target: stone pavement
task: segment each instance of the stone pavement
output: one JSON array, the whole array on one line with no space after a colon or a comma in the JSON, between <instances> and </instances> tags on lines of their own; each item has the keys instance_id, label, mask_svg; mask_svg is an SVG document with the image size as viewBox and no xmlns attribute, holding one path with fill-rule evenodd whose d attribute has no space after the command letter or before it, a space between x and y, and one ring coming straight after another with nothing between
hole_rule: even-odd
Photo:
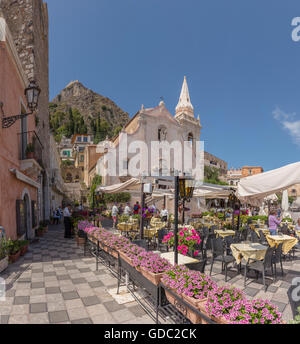
<instances>
[{"instance_id":1,"label":"stone pavement","mask_svg":"<svg viewBox=\"0 0 300 344\"><path fill-rule=\"evenodd\" d=\"M49 226L49 232L36 243L31 245L28 253L16 263L11 265L0 276L5 279L7 292L5 301L0 301L0 324L80 324L153 324L152 320L135 301L119 305L107 291L117 286L117 281L101 263L97 272L96 269L95 258L84 257L83 248L78 247L74 239L64 239L62 225L57 226ZM237 273L236 267L228 270L228 282L225 284L225 274L221 270L221 263L215 262L213 269L212 278L220 285L231 285L243 290L249 298L260 298L267 299L278 306L280 311L287 322L293 318L287 295L287 291L293 279L300 276L300 254L296 253L295 259L283 261L284 274L282 277L280 269L277 265L277 279L274 284L271 278L267 278L268 290L264 291L261 277L256 281L254 273L249 272L246 288L244 288L244 276ZM210 256L205 271L209 275L210 267Z\"/></svg>"},{"instance_id":2,"label":"stone pavement","mask_svg":"<svg viewBox=\"0 0 300 344\"><path fill-rule=\"evenodd\" d=\"M117 287L117 281L101 263L97 272L96 269L95 258L84 257L82 247L78 247L74 239L64 239L63 228L59 226L49 226L49 232L37 242L31 245L27 254L19 259L15 264L11 264L0 276L5 280L7 292L5 301L0 301L0 324L132 324L152 324L153 322L136 302L132 302L121 305L116 302L107 290Z\"/></svg>"}]
</instances>

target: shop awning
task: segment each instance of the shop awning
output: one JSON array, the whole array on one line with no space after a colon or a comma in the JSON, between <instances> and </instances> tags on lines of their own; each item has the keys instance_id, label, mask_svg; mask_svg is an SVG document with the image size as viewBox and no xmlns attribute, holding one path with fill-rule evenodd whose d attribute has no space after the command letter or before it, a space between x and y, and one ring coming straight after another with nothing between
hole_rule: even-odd
<instances>
[{"instance_id":1,"label":"shop awning","mask_svg":"<svg viewBox=\"0 0 300 344\"><path fill-rule=\"evenodd\" d=\"M237 191L237 197L242 201L256 206L260 206L264 200L265 197L269 196L278 192L282 192L290 187L295 184L300 184L300 162L295 162L297 163L290 164L283 167L249 177L243 178L239 183Z\"/></svg>"}]
</instances>

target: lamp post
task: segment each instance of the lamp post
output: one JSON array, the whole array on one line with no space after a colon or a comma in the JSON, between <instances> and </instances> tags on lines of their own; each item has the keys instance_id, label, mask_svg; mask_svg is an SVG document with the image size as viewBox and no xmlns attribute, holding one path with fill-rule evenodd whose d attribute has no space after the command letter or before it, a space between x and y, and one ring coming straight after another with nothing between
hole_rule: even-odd
<instances>
[{"instance_id":1,"label":"lamp post","mask_svg":"<svg viewBox=\"0 0 300 344\"><path fill-rule=\"evenodd\" d=\"M12 126L18 119L21 119L26 117L29 115L33 114L36 110L38 106L39 95L40 95L41 90L34 80L32 80L27 88L26 88L24 92L26 97L27 105L30 111L29 113L22 114L11 116L6 116L2 118L2 128L8 128ZM4 103L0 102L2 104L1 109Z\"/></svg>"},{"instance_id":2,"label":"lamp post","mask_svg":"<svg viewBox=\"0 0 300 344\"><path fill-rule=\"evenodd\" d=\"M174 256L175 254L174 260L175 264L178 264L178 206L179 200L180 198L183 202L190 202L190 201L193 196L193 194L195 186L195 180L194 180L190 177L183 177L175 176L175 209L174 222L175 220L174 229Z\"/></svg>"}]
</instances>

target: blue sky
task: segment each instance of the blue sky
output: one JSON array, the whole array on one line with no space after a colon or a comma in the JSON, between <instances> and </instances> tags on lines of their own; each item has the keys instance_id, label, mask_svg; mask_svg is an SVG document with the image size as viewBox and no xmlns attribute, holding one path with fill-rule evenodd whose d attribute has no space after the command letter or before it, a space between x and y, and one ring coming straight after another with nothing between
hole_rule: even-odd
<instances>
[{"instance_id":1,"label":"blue sky","mask_svg":"<svg viewBox=\"0 0 300 344\"><path fill-rule=\"evenodd\" d=\"M110 98L131 115L135 114L143 104L147 107L155 107L163 96L167 107L173 115L178 100L184 75L187 76L191 98L196 114L200 114L203 129L201 139L205 141L205 149L228 162L229 166L240 167L245 165L260 166L268 170L298 161L300 150L300 42L294 42L291 37L292 29L291 22L294 17L300 17L300 7L299 0L156 0L48 0L50 31L50 95L51 99L72 80L79 80L87 87Z\"/></svg>"}]
</instances>

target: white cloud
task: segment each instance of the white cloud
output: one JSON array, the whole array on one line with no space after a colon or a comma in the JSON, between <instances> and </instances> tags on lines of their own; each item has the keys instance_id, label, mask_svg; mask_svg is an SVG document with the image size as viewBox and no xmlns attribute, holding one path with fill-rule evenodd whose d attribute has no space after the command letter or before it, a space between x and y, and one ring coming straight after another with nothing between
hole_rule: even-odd
<instances>
[{"instance_id":1,"label":"white cloud","mask_svg":"<svg viewBox=\"0 0 300 344\"><path fill-rule=\"evenodd\" d=\"M282 126L284 130L287 130L289 134L292 138L295 144L299 145L300 147L300 120L295 120L296 114L297 113L292 113L290 114L283 111L278 107L276 107L276 109L272 112L274 119L281 123Z\"/></svg>"}]
</instances>

